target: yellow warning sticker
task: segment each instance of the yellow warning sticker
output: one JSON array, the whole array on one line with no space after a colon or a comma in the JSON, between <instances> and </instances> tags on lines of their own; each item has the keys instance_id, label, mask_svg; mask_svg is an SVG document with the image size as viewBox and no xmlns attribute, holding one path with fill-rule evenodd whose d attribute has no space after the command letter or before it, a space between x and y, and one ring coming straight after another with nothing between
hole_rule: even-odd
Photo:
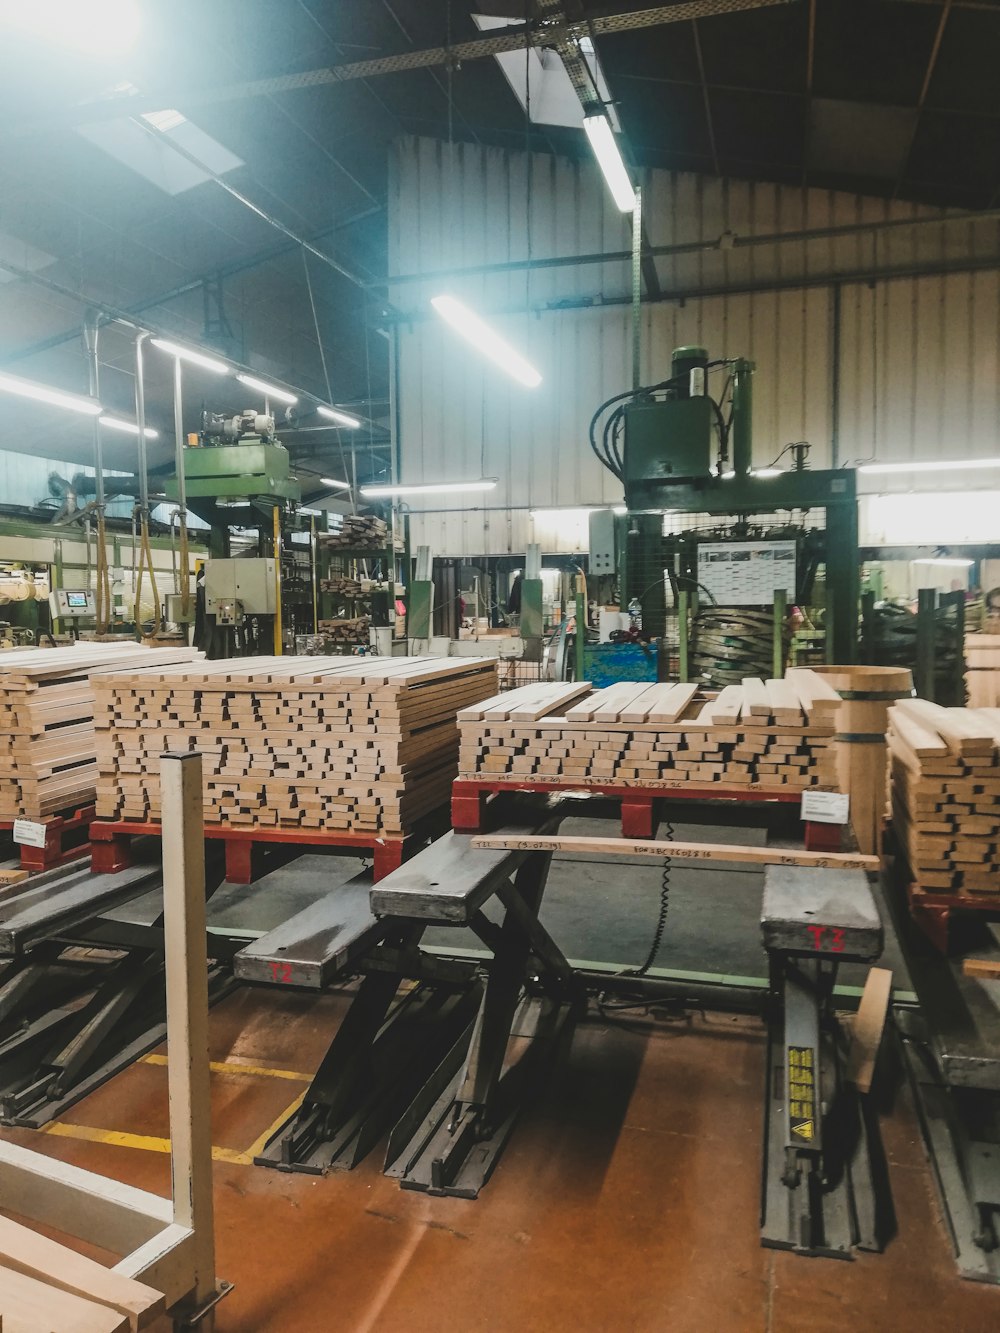
<instances>
[{"instance_id":1,"label":"yellow warning sticker","mask_svg":"<svg viewBox=\"0 0 1000 1333\"><path fill-rule=\"evenodd\" d=\"M789 1128L791 1135L806 1142L813 1142L816 1130L814 1051L810 1047L790 1046L787 1050L787 1089Z\"/></svg>"}]
</instances>

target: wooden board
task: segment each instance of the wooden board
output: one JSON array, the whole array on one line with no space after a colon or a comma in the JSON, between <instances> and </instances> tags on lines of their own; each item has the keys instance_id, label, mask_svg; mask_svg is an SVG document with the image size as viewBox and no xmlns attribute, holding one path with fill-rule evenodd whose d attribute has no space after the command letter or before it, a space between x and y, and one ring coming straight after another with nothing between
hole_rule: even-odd
<instances>
[{"instance_id":1,"label":"wooden board","mask_svg":"<svg viewBox=\"0 0 1000 1333\"><path fill-rule=\"evenodd\" d=\"M869 970L858 1011L852 1027L846 1074L847 1081L854 1084L863 1094L870 1091L891 996L892 984L892 971L887 969L874 967Z\"/></svg>"},{"instance_id":2,"label":"wooden board","mask_svg":"<svg viewBox=\"0 0 1000 1333\"><path fill-rule=\"evenodd\" d=\"M127 1318L129 1327L134 1330L146 1328L165 1310L165 1298L161 1293L139 1282L117 1273L65 1246L7 1218L0 1216L0 1266L50 1285L64 1292L104 1306ZM0 1291L0 1309L4 1298Z\"/></svg>"},{"instance_id":3,"label":"wooden board","mask_svg":"<svg viewBox=\"0 0 1000 1333\"><path fill-rule=\"evenodd\" d=\"M793 865L818 868L858 869L877 872L881 864L878 857L846 853L819 853L793 849L649 840L638 840L564 835L523 837L492 834L473 837L472 846L477 849L523 851L543 851L678 860L705 860L768 865Z\"/></svg>"}]
</instances>

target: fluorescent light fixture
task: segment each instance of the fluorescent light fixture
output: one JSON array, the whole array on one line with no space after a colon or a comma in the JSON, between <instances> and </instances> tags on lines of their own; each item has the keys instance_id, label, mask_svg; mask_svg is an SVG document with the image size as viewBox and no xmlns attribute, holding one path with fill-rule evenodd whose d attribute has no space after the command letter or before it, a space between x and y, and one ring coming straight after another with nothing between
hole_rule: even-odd
<instances>
[{"instance_id":1,"label":"fluorescent light fixture","mask_svg":"<svg viewBox=\"0 0 1000 1333\"><path fill-rule=\"evenodd\" d=\"M602 113L585 117L583 124L592 148L614 201L621 212L630 214L635 209L635 188L630 178L608 118Z\"/></svg>"},{"instance_id":2,"label":"fluorescent light fixture","mask_svg":"<svg viewBox=\"0 0 1000 1333\"><path fill-rule=\"evenodd\" d=\"M169 354L202 367L217 374L226 374L230 373L230 368L226 363L200 352L161 338L152 338L152 345Z\"/></svg>"},{"instance_id":3,"label":"fluorescent light fixture","mask_svg":"<svg viewBox=\"0 0 1000 1333\"><path fill-rule=\"evenodd\" d=\"M964 558L935 557L931 558L919 558L910 562L916 564L949 567L959 567L966 568L971 567L974 563L973 559Z\"/></svg>"},{"instance_id":4,"label":"fluorescent light fixture","mask_svg":"<svg viewBox=\"0 0 1000 1333\"><path fill-rule=\"evenodd\" d=\"M612 511L614 515L619 516L625 516L628 512L627 507L623 506L615 506Z\"/></svg>"},{"instance_id":5,"label":"fluorescent light fixture","mask_svg":"<svg viewBox=\"0 0 1000 1333\"><path fill-rule=\"evenodd\" d=\"M721 474L721 479L730 479L735 478L736 474L735 470L731 470L725 472Z\"/></svg>"},{"instance_id":6,"label":"fluorescent light fixture","mask_svg":"<svg viewBox=\"0 0 1000 1333\"><path fill-rule=\"evenodd\" d=\"M270 384L246 373L238 372L237 379L244 385L262 393L266 396L294 406L298 401L298 397L287 390Z\"/></svg>"},{"instance_id":7,"label":"fluorescent light fixture","mask_svg":"<svg viewBox=\"0 0 1000 1333\"><path fill-rule=\"evenodd\" d=\"M486 356L490 358L515 379L528 387L537 387L541 382L542 376L497 333L476 314L456 299L447 295L439 295L431 299L431 304L442 318Z\"/></svg>"},{"instance_id":8,"label":"fluorescent light fixture","mask_svg":"<svg viewBox=\"0 0 1000 1333\"><path fill-rule=\"evenodd\" d=\"M756 469L751 472L752 476L763 478L773 478L783 475L783 470L776 468L764 468L762 469Z\"/></svg>"},{"instance_id":9,"label":"fluorescent light fixture","mask_svg":"<svg viewBox=\"0 0 1000 1333\"><path fill-rule=\"evenodd\" d=\"M356 417L325 405L320 404L315 408L318 414L331 420L342 426L352 429L360 427L361 421Z\"/></svg>"},{"instance_id":10,"label":"fluorescent light fixture","mask_svg":"<svg viewBox=\"0 0 1000 1333\"><path fill-rule=\"evenodd\" d=\"M1000 468L1000 456L978 459L913 461L897 463L876 463L859 465L857 471L864 474L899 474L923 472L944 472Z\"/></svg>"},{"instance_id":11,"label":"fluorescent light fixture","mask_svg":"<svg viewBox=\"0 0 1000 1333\"><path fill-rule=\"evenodd\" d=\"M38 38L76 48L94 56L111 57L123 54L135 44L140 30L140 13L135 0L51 0L0 0L0 22L15 26Z\"/></svg>"},{"instance_id":12,"label":"fluorescent light fixture","mask_svg":"<svg viewBox=\"0 0 1000 1333\"><path fill-rule=\"evenodd\" d=\"M166 133L186 122L186 117L175 109L160 110L141 114L141 119L148 123L151 127L162 133Z\"/></svg>"},{"instance_id":13,"label":"fluorescent light fixture","mask_svg":"<svg viewBox=\"0 0 1000 1333\"><path fill-rule=\"evenodd\" d=\"M139 435L139 428L137 423L108 416L101 416L99 420L101 425L137 436ZM159 432L147 426L144 431L147 439L157 439Z\"/></svg>"},{"instance_id":14,"label":"fluorescent light fixture","mask_svg":"<svg viewBox=\"0 0 1000 1333\"><path fill-rule=\"evenodd\" d=\"M64 391L21 377L0 372L0 391L7 392L71 410L87 415L98 416L103 410L102 405L94 399L86 396Z\"/></svg>"},{"instance_id":15,"label":"fluorescent light fixture","mask_svg":"<svg viewBox=\"0 0 1000 1333\"><path fill-rule=\"evenodd\" d=\"M351 483L337 479L322 477L320 480L322 484L333 488L350 490Z\"/></svg>"},{"instance_id":16,"label":"fluorescent light fixture","mask_svg":"<svg viewBox=\"0 0 1000 1333\"><path fill-rule=\"evenodd\" d=\"M497 479L480 479L482 480L442 483L362 486L359 494L369 498L432 494L442 494L489 491L497 486Z\"/></svg>"}]
</instances>

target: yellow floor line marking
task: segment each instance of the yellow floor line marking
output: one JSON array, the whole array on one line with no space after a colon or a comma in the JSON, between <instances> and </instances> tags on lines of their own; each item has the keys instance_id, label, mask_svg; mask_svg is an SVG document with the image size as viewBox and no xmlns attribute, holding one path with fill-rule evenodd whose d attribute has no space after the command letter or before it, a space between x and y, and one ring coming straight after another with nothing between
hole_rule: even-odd
<instances>
[{"instance_id":1,"label":"yellow floor line marking","mask_svg":"<svg viewBox=\"0 0 1000 1333\"><path fill-rule=\"evenodd\" d=\"M246 1155L251 1163L268 1141L299 1108L302 1104L306 1094L304 1090L291 1104L264 1132L249 1148Z\"/></svg>"},{"instance_id":2,"label":"yellow floor line marking","mask_svg":"<svg viewBox=\"0 0 1000 1333\"><path fill-rule=\"evenodd\" d=\"M251 1065L234 1062L210 1062L210 1070L215 1073L228 1074L240 1074L252 1076L267 1077L307 1083L312 1081L313 1075L301 1072L269 1067ZM156 1066L168 1066L168 1056L157 1053L153 1053L140 1057L139 1062Z\"/></svg>"},{"instance_id":3,"label":"yellow floor line marking","mask_svg":"<svg viewBox=\"0 0 1000 1333\"><path fill-rule=\"evenodd\" d=\"M108 1145L169 1154L171 1150L171 1144L169 1139L60 1122L54 1122L42 1128L41 1132L55 1136ZM252 1164L252 1156L233 1149L213 1146L212 1151L213 1160L244 1165Z\"/></svg>"}]
</instances>

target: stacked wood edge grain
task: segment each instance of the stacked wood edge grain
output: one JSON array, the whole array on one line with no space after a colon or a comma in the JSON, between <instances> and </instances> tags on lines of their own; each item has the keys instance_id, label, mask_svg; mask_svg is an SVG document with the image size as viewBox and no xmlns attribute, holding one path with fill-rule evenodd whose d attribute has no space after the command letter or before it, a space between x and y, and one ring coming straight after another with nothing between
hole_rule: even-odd
<instances>
[{"instance_id":1,"label":"stacked wood edge grain","mask_svg":"<svg viewBox=\"0 0 1000 1333\"><path fill-rule=\"evenodd\" d=\"M97 697L98 817L107 820L160 821L159 766L161 753L197 750L204 760L204 812L207 823L240 827L326 829L396 834L408 832L416 819L447 802L456 770L459 710L495 694L497 687L496 659L368 658L332 659L267 657L142 672L109 673L95 680Z\"/></svg>"},{"instance_id":2,"label":"stacked wood edge grain","mask_svg":"<svg viewBox=\"0 0 1000 1333\"><path fill-rule=\"evenodd\" d=\"M893 826L913 877L920 887L963 894L1000 896L1000 709L943 708L925 700L903 700L890 709L888 739L890 759Z\"/></svg>"},{"instance_id":3,"label":"stacked wood edge grain","mask_svg":"<svg viewBox=\"0 0 1000 1333\"><path fill-rule=\"evenodd\" d=\"M87 644L49 649L21 649L0 653L0 822L22 818L36 820L89 803L95 797L96 771L93 681L103 672L127 666L162 666L194 660L201 655L192 649L154 649L135 644Z\"/></svg>"},{"instance_id":4,"label":"stacked wood edge grain","mask_svg":"<svg viewBox=\"0 0 1000 1333\"><path fill-rule=\"evenodd\" d=\"M564 779L568 787L617 783L636 787L695 784L766 790L774 788L836 788L835 720L841 697L819 675L799 669L783 680L745 679L741 685L726 686L713 701L698 700L696 685L620 683L595 692L588 683L528 685L464 710L458 717L461 734L460 776L466 779L551 782Z\"/></svg>"},{"instance_id":5,"label":"stacked wood edge grain","mask_svg":"<svg viewBox=\"0 0 1000 1333\"><path fill-rule=\"evenodd\" d=\"M965 635L966 680L968 706L973 708L994 707L1000 705L1000 633L972 633Z\"/></svg>"}]
</instances>

